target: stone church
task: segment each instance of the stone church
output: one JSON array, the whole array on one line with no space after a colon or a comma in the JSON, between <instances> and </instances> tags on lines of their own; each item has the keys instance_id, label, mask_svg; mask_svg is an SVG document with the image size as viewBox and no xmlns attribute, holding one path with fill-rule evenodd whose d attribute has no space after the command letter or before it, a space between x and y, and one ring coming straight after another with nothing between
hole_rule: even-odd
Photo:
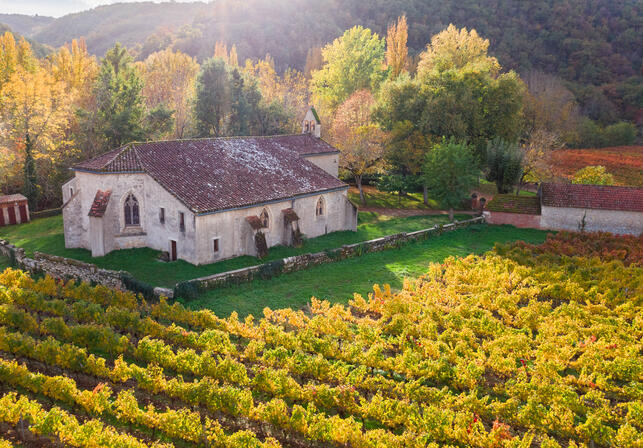
<instances>
[{"instance_id":1,"label":"stone church","mask_svg":"<svg viewBox=\"0 0 643 448\"><path fill-rule=\"evenodd\" d=\"M63 185L63 213L65 244L67 248L84 248L90 250L93 256L102 256L114 250L147 247L168 253L170 260L182 259L193 264L205 264L240 255L257 255L256 234L260 231L265 237L267 246L290 245L299 233L310 239L334 231L357 229L357 209L347 198L348 185L338 179L338 151L320 138L321 124L315 111L312 107L303 119L302 134L259 137L192 139L128 144L73 167L74 177Z\"/></svg>"}]
</instances>

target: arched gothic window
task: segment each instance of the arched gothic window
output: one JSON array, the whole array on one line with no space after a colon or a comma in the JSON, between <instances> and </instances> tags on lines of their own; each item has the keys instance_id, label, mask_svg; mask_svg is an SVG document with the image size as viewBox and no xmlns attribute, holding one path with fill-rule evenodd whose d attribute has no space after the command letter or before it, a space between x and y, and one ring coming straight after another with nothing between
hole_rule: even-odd
<instances>
[{"instance_id":1,"label":"arched gothic window","mask_svg":"<svg viewBox=\"0 0 643 448\"><path fill-rule=\"evenodd\" d=\"M304 128L307 130L304 132L309 132L310 126L310 125L307 121L305 122L304 123Z\"/></svg>"},{"instance_id":2,"label":"arched gothic window","mask_svg":"<svg viewBox=\"0 0 643 448\"><path fill-rule=\"evenodd\" d=\"M263 209L259 217L262 224L262 227L267 228L269 227L269 217L268 213L266 209Z\"/></svg>"},{"instance_id":3,"label":"arched gothic window","mask_svg":"<svg viewBox=\"0 0 643 448\"><path fill-rule=\"evenodd\" d=\"M136 198L133 194L129 194L124 204L125 226L136 226L140 225L139 208L138 200Z\"/></svg>"},{"instance_id":4,"label":"arched gothic window","mask_svg":"<svg viewBox=\"0 0 643 448\"><path fill-rule=\"evenodd\" d=\"M325 213L324 201L322 197L320 197L317 202L316 207L316 216L323 216Z\"/></svg>"}]
</instances>

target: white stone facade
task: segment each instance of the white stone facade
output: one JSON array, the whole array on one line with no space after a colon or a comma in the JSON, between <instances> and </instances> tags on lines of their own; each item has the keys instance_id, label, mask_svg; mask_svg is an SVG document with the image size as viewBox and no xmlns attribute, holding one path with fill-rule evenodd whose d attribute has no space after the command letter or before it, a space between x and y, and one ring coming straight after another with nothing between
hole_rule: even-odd
<instances>
[{"instance_id":1,"label":"white stone facade","mask_svg":"<svg viewBox=\"0 0 643 448\"><path fill-rule=\"evenodd\" d=\"M77 171L75 177L63 185L63 217L66 248L84 248L91 251L94 256L102 256L114 250L143 247L170 252L174 240L177 258L196 264L206 264L241 255L255 255L254 232L245 218L249 216L258 216L266 208L269 216L269 226L263 230L269 247L288 243L291 234L284 224L282 210L293 208L299 217L299 228L305 237L311 238L339 230L355 230L357 223L357 209L348 201L346 188L248 207L197 215L145 173L108 174ZM140 226L125 226L124 201L132 193L139 202ZM102 218L88 216L97 190L111 190L111 197ZM315 209L321 197L324 213L318 216ZM184 230L180 228L180 213L184 216ZM161 222L161 208L164 209L164 222ZM215 251L215 238L219 242Z\"/></svg>"},{"instance_id":2,"label":"white stone facade","mask_svg":"<svg viewBox=\"0 0 643 448\"><path fill-rule=\"evenodd\" d=\"M604 210L600 209L588 209L564 207L554 207L542 205L541 212L540 226L545 229L560 230L579 231L584 216L585 223L584 230L589 232L600 231L609 232L619 234L630 234L638 236L643 232L643 213L632 211Z\"/></svg>"}]
</instances>

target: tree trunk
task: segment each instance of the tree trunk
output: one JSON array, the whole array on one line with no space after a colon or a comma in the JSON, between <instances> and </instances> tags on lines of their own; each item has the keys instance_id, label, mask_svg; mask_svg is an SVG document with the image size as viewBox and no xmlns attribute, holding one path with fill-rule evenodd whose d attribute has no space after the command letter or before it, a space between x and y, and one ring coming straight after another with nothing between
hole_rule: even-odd
<instances>
[{"instance_id":1,"label":"tree trunk","mask_svg":"<svg viewBox=\"0 0 643 448\"><path fill-rule=\"evenodd\" d=\"M355 181L357 185L359 192L360 199L361 205L366 206L366 200L362 185L362 175L355 175Z\"/></svg>"},{"instance_id":2,"label":"tree trunk","mask_svg":"<svg viewBox=\"0 0 643 448\"><path fill-rule=\"evenodd\" d=\"M450 223L454 221L454 209L450 207L448 211Z\"/></svg>"},{"instance_id":3,"label":"tree trunk","mask_svg":"<svg viewBox=\"0 0 643 448\"><path fill-rule=\"evenodd\" d=\"M519 196L520 190L521 192L522 182L519 182L517 185L516 192L516 196Z\"/></svg>"},{"instance_id":4,"label":"tree trunk","mask_svg":"<svg viewBox=\"0 0 643 448\"><path fill-rule=\"evenodd\" d=\"M423 201L424 205L429 205L428 200L428 188L426 184L424 184L423 187Z\"/></svg>"}]
</instances>

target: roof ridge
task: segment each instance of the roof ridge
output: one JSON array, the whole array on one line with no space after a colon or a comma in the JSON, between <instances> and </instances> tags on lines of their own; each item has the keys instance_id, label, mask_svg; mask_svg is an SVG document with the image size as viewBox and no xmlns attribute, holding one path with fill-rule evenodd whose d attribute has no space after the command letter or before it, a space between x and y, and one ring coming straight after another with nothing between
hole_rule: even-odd
<instances>
[{"instance_id":1,"label":"roof ridge","mask_svg":"<svg viewBox=\"0 0 643 448\"><path fill-rule=\"evenodd\" d=\"M104 164L101 169L105 168L107 166L113 162L126 151L130 149L130 143L128 143L115 150L119 151L116 154L116 155ZM96 156L99 157L101 156Z\"/></svg>"},{"instance_id":2,"label":"roof ridge","mask_svg":"<svg viewBox=\"0 0 643 448\"><path fill-rule=\"evenodd\" d=\"M312 136L311 134L303 133L290 133L288 134L260 135L227 136L211 137L199 137L175 139L154 140L144 141L132 141L127 143L127 145L139 145L156 143L179 142L196 141L219 140L246 139L252 138L255 139L265 139L282 137L301 136Z\"/></svg>"},{"instance_id":3,"label":"roof ridge","mask_svg":"<svg viewBox=\"0 0 643 448\"><path fill-rule=\"evenodd\" d=\"M147 172L144 164L140 158L140 156L138 153L136 146L132 145L131 150L133 150L135 158L143 171Z\"/></svg>"}]
</instances>

